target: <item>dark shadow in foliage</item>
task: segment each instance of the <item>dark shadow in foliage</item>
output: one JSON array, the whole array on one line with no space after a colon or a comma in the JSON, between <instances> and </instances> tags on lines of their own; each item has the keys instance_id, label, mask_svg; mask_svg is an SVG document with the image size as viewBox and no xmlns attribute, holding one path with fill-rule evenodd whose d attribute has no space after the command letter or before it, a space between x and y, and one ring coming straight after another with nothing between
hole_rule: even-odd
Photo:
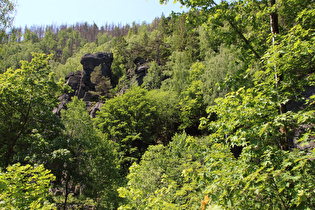
<instances>
[{"instance_id":1,"label":"dark shadow in foliage","mask_svg":"<svg viewBox=\"0 0 315 210\"><path fill-rule=\"evenodd\" d=\"M91 80L95 85L95 92L92 94L96 94L100 96L101 97L110 98L111 96L110 90L112 89L110 77L106 76L103 76L101 69L101 65L98 66L94 68L94 72L91 75Z\"/></svg>"}]
</instances>

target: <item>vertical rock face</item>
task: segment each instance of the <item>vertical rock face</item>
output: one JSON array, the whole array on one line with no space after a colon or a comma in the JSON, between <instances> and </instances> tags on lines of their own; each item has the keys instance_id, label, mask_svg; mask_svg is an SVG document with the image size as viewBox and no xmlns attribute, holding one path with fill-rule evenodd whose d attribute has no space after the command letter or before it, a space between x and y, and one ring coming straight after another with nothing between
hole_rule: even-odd
<instances>
[{"instance_id":1,"label":"vertical rock face","mask_svg":"<svg viewBox=\"0 0 315 210\"><path fill-rule=\"evenodd\" d=\"M91 54L87 54L82 57L80 62L83 66L83 70L81 74L81 80L80 87L79 87L77 95L79 99L83 98L84 101L88 101L91 100L90 96L88 92L91 91L95 91L95 86L96 85L91 82L91 74L94 70L95 67L101 65L101 68L102 76L112 78L111 63L112 65L113 59L113 54L111 53L99 52L100 53Z\"/></svg>"},{"instance_id":2,"label":"vertical rock face","mask_svg":"<svg viewBox=\"0 0 315 210\"><path fill-rule=\"evenodd\" d=\"M136 65L135 69L129 69L127 75L128 73L128 79L132 79L130 78L135 77L136 80L139 86L141 86L143 83L143 79L146 75L148 71L149 67L149 63L147 61L140 57L138 57L134 60L134 64Z\"/></svg>"},{"instance_id":3,"label":"vertical rock face","mask_svg":"<svg viewBox=\"0 0 315 210\"><path fill-rule=\"evenodd\" d=\"M113 53L99 52L94 54L86 54L82 57L80 62L83 66L83 70L75 72L76 73L71 72L65 77L66 83L70 86L73 91L71 92L66 92L59 97L60 103L58 107L54 111L57 115L61 115L60 114L61 109L66 109L66 105L71 99L71 97L76 96L80 99L83 99L87 104L91 104L89 102L94 101L98 98L89 91L95 91L95 84L91 82L91 75L95 67L101 66L102 76L112 78L111 65L113 61ZM102 106L98 104L97 108L93 107L89 107L93 110L94 116L96 111L95 109L98 109Z\"/></svg>"}]
</instances>

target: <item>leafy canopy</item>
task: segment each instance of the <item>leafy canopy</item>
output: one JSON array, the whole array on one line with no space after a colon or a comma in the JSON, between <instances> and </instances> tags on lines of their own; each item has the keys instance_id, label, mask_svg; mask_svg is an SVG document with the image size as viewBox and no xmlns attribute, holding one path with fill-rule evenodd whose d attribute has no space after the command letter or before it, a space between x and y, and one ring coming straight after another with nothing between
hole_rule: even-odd
<instances>
[{"instance_id":1,"label":"leafy canopy","mask_svg":"<svg viewBox=\"0 0 315 210\"><path fill-rule=\"evenodd\" d=\"M31 155L31 146L40 146L41 136L47 141L51 140L58 135L59 121L53 112L53 108L57 106L58 102L57 95L62 90L62 86L54 81L54 75L50 70L48 60L52 57L34 53L34 57L31 62L22 61L21 69L14 70L9 69L4 73L0 75L0 136L0 148L1 152L0 159L1 166L7 166L11 163L19 161L23 161L26 156Z\"/></svg>"},{"instance_id":2,"label":"leafy canopy","mask_svg":"<svg viewBox=\"0 0 315 210\"><path fill-rule=\"evenodd\" d=\"M49 190L50 184L55 178L52 174L41 165L35 166L28 165L22 166L19 163L14 165L7 167L5 171L0 170L0 205L1 209L32 209L30 210L40 209L44 210L57 209L54 205L49 202Z\"/></svg>"}]
</instances>

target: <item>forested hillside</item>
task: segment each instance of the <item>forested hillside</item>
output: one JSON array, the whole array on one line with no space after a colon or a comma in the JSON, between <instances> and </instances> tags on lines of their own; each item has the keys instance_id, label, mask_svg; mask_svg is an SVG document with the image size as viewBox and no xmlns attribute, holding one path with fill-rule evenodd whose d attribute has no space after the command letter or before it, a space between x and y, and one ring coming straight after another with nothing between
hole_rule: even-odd
<instances>
[{"instance_id":1,"label":"forested hillside","mask_svg":"<svg viewBox=\"0 0 315 210\"><path fill-rule=\"evenodd\" d=\"M315 49L315 0L261 0L233 1L177 0L190 9L187 13L158 16L152 23L125 25L107 24L103 26L85 23L70 25L35 26L23 28L10 27L15 6L8 0L1 0L0 45L0 209L315 209L315 203ZM169 0L160 0L160 4L166 4Z\"/></svg>"}]
</instances>

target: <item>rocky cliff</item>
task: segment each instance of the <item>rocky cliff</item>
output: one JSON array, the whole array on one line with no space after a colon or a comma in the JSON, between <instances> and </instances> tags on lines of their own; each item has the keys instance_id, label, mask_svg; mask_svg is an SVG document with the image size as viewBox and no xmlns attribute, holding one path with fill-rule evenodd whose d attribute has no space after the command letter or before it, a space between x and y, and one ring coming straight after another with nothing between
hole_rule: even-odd
<instances>
[{"instance_id":1,"label":"rocky cliff","mask_svg":"<svg viewBox=\"0 0 315 210\"><path fill-rule=\"evenodd\" d=\"M100 52L93 54L86 54L82 57L80 62L83 66L83 71L71 72L65 77L66 83L71 87L72 91L65 91L65 93L59 97L60 103L58 107L53 111L58 115L60 115L61 110L67 108L66 105L71 99L74 95L86 102L87 106L90 111L91 117L95 117L95 113L101 108L102 104L98 101L99 95L95 94L96 88L95 90L96 85L91 80L91 75L94 71L96 67L100 66L102 76L106 77L111 79L112 77L111 65L113 61L113 53Z\"/></svg>"}]
</instances>

